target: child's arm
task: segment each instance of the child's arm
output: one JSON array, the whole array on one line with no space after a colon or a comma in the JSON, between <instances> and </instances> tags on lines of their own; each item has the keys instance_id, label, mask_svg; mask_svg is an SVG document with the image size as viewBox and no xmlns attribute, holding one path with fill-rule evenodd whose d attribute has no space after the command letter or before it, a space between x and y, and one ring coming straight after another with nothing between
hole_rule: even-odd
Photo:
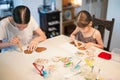
<instances>
[{"instance_id":1,"label":"child's arm","mask_svg":"<svg viewBox=\"0 0 120 80\"><path fill-rule=\"evenodd\" d=\"M75 40L75 35L78 33L79 29L77 26L76 29L71 33L70 38L73 40Z\"/></svg>"},{"instance_id":2,"label":"child's arm","mask_svg":"<svg viewBox=\"0 0 120 80\"><path fill-rule=\"evenodd\" d=\"M85 48L90 48L88 47L93 46L103 49L104 47L103 41L100 33L98 30L96 30L94 36L92 36L96 39L97 43L98 44L90 42L89 43L85 43Z\"/></svg>"},{"instance_id":3,"label":"child's arm","mask_svg":"<svg viewBox=\"0 0 120 80\"><path fill-rule=\"evenodd\" d=\"M29 42L28 50L32 50L31 51L35 49L36 48L37 48L39 42L44 41L46 38L46 36L43 31L39 28L34 32L38 35L36 37L32 39L30 43Z\"/></svg>"},{"instance_id":4,"label":"child's arm","mask_svg":"<svg viewBox=\"0 0 120 80\"><path fill-rule=\"evenodd\" d=\"M95 36L97 41L97 43L96 47L103 49L104 47L103 41L100 33L97 29L96 32Z\"/></svg>"},{"instance_id":5,"label":"child's arm","mask_svg":"<svg viewBox=\"0 0 120 80\"><path fill-rule=\"evenodd\" d=\"M11 46L15 46L18 45L18 44L20 41L18 37L13 37L10 41L6 42L2 42L2 40L0 40L0 49Z\"/></svg>"}]
</instances>

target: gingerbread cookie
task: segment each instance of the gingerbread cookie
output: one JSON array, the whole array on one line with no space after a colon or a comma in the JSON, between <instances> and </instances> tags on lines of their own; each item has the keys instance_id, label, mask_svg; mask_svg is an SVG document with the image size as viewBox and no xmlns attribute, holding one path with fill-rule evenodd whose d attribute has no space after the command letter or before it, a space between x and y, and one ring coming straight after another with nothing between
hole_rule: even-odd
<instances>
[{"instance_id":1,"label":"gingerbread cookie","mask_svg":"<svg viewBox=\"0 0 120 80\"><path fill-rule=\"evenodd\" d=\"M78 41L77 45L80 46L83 44L79 42ZM72 42L69 43L72 44L75 46L76 46L73 40Z\"/></svg>"},{"instance_id":2,"label":"gingerbread cookie","mask_svg":"<svg viewBox=\"0 0 120 80\"><path fill-rule=\"evenodd\" d=\"M34 50L37 52L41 52L46 50L46 48L44 47L38 47Z\"/></svg>"},{"instance_id":3,"label":"gingerbread cookie","mask_svg":"<svg viewBox=\"0 0 120 80\"><path fill-rule=\"evenodd\" d=\"M86 48L84 47L80 47L77 49L82 50L86 50Z\"/></svg>"},{"instance_id":4,"label":"gingerbread cookie","mask_svg":"<svg viewBox=\"0 0 120 80\"><path fill-rule=\"evenodd\" d=\"M69 43L71 44L75 45L74 44L73 40L72 42Z\"/></svg>"},{"instance_id":5,"label":"gingerbread cookie","mask_svg":"<svg viewBox=\"0 0 120 80\"><path fill-rule=\"evenodd\" d=\"M82 44L83 43L78 43L78 46L81 46Z\"/></svg>"},{"instance_id":6,"label":"gingerbread cookie","mask_svg":"<svg viewBox=\"0 0 120 80\"><path fill-rule=\"evenodd\" d=\"M30 54L34 51L27 50L24 50L24 53L26 54Z\"/></svg>"}]
</instances>

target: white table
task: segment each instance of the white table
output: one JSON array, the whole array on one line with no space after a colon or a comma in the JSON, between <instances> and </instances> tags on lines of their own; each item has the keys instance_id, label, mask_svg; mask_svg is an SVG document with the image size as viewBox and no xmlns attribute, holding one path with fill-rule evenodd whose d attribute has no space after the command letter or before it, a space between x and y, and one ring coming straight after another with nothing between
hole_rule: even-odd
<instances>
[{"instance_id":1,"label":"white table","mask_svg":"<svg viewBox=\"0 0 120 80\"><path fill-rule=\"evenodd\" d=\"M68 56L69 57L74 57L75 59L75 55L74 54L76 50L76 48L71 47L68 45L70 41L71 41L69 37L62 35L56 37L48 39L45 41L40 43L39 46L46 47L47 49L47 50L40 53L33 52L32 54L26 54L22 52L22 53L18 51L11 51L3 53L0 54L0 80L68 80L64 77L69 74L72 73L69 67L67 68L64 67L61 62L55 63L56 65L56 69L48 78L44 78L39 75L32 64L35 60L35 59L40 58L44 58L48 59L52 61L51 58L55 57L56 56L60 56L64 57ZM100 68L101 70L100 74L104 77L104 80L120 80L120 70L119 72L120 67L120 63L111 60L107 60L99 58L97 56L100 52L105 51L94 47L95 52L94 52L96 55L94 63L95 67ZM82 78L80 74L75 76L74 76L68 79L69 80L86 80ZM78 58L79 57L76 57L76 61ZM25 49L26 47L24 46L23 48Z\"/></svg>"}]
</instances>

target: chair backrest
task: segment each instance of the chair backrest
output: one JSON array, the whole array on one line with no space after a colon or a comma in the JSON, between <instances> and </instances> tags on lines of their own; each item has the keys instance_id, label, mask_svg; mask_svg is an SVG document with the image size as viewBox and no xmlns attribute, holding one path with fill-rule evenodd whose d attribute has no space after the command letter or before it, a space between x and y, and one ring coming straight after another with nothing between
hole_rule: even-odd
<instances>
[{"instance_id":1,"label":"chair backrest","mask_svg":"<svg viewBox=\"0 0 120 80\"><path fill-rule=\"evenodd\" d=\"M109 31L107 44L106 43L106 47L103 48L108 51L109 51L110 46L111 42L112 35L114 24L115 19L113 17L112 20L106 20L94 17L96 16L94 14L93 16L93 27L98 29L100 32L103 40L104 42L105 32L106 30Z\"/></svg>"}]
</instances>

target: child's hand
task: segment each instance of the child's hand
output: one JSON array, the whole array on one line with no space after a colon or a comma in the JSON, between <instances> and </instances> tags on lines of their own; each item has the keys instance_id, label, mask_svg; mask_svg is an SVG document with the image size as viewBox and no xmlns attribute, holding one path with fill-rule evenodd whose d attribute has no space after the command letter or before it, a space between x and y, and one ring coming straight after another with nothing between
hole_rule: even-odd
<instances>
[{"instance_id":1,"label":"child's hand","mask_svg":"<svg viewBox=\"0 0 120 80\"><path fill-rule=\"evenodd\" d=\"M16 44L17 46L20 41L20 39L16 36L17 37L13 37L10 41L10 44L15 46Z\"/></svg>"},{"instance_id":2,"label":"child's hand","mask_svg":"<svg viewBox=\"0 0 120 80\"><path fill-rule=\"evenodd\" d=\"M38 41L37 43L34 39L33 42L32 40L28 46L28 50L32 51L36 49L38 45Z\"/></svg>"},{"instance_id":3,"label":"child's hand","mask_svg":"<svg viewBox=\"0 0 120 80\"><path fill-rule=\"evenodd\" d=\"M70 38L73 42L75 40L75 36L71 35Z\"/></svg>"},{"instance_id":4,"label":"child's hand","mask_svg":"<svg viewBox=\"0 0 120 80\"><path fill-rule=\"evenodd\" d=\"M84 46L86 49L91 47L92 45L93 47L93 43L92 42L88 42L87 44L86 42Z\"/></svg>"}]
</instances>

